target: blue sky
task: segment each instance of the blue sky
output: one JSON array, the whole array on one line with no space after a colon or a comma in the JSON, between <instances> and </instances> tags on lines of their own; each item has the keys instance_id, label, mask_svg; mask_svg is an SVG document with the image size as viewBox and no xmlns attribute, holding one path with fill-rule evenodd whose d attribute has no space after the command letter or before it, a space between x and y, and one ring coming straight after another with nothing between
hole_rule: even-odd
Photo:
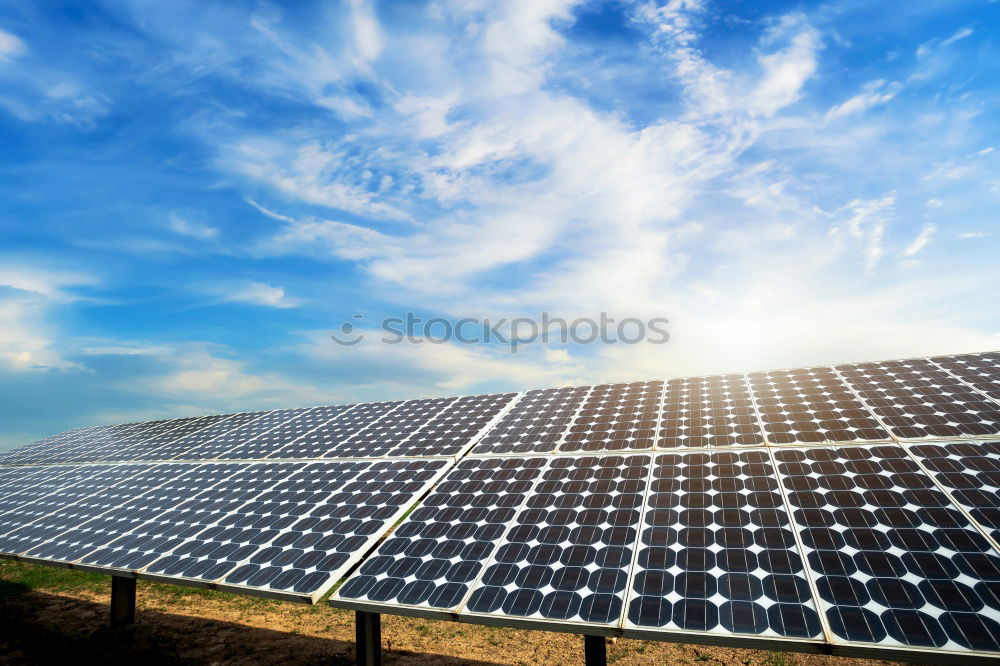
<instances>
[{"instance_id":1,"label":"blue sky","mask_svg":"<svg viewBox=\"0 0 1000 666\"><path fill-rule=\"evenodd\" d=\"M5 3L0 19L0 448L74 426L209 412L543 387L1000 348L1000 223L1000 2L984 2L583 2L565 0L296 3L135 2ZM669 319L670 342L662 345L525 345L517 355L498 345L384 345L371 333L353 348L333 344L328 335L361 312L360 330L408 310L425 317L610 316Z\"/></svg>"}]
</instances>

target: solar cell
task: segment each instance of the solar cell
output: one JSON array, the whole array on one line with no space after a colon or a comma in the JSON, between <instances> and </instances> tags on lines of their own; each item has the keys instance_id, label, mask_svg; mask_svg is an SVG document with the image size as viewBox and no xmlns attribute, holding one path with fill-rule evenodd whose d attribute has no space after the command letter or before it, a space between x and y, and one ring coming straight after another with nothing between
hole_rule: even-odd
<instances>
[{"instance_id":1,"label":"solar cell","mask_svg":"<svg viewBox=\"0 0 1000 666\"><path fill-rule=\"evenodd\" d=\"M986 394L995 400L1000 400L1000 352L988 352L984 353L934 357L932 361L960 379Z\"/></svg>"},{"instance_id":2,"label":"solar cell","mask_svg":"<svg viewBox=\"0 0 1000 666\"><path fill-rule=\"evenodd\" d=\"M556 389L535 390L525 393L504 416L482 439L473 449L473 454L512 454L547 453L556 451L577 411L584 401L589 391L589 387L568 387Z\"/></svg>"},{"instance_id":3,"label":"solar cell","mask_svg":"<svg viewBox=\"0 0 1000 666\"><path fill-rule=\"evenodd\" d=\"M167 482L145 494L119 506L99 520L83 526L84 530L99 531L107 537L102 540L95 537L87 540L86 545L66 554L65 559L95 566L128 571L139 570L170 553L189 538L207 527L205 517L225 505L225 489L214 490L217 485L232 491L230 480L246 470L251 463L229 463L183 464L179 463L169 466L175 472ZM231 502L230 507L239 506Z\"/></svg>"},{"instance_id":4,"label":"solar cell","mask_svg":"<svg viewBox=\"0 0 1000 666\"><path fill-rule=\"evenodd\" d=\"M837 370L887 427L894 436L903 439L974 437L1000 434L1000 406L927 359L906 360L838 366Z\"/></svg>"},{"instance_id":5,"label":"solar cell","mask_svg":"<svg viewBox=\"0 0 1000 666\"><path fill-rule=\"evenodd\" d=\"M772 450L819 596L818 601L834 641L885 646L990 651L1000 650L1000 599L997 594L1000 577L1000 556L900 446L848 447Z\"/></svg>"},{"instance_id":6,"label":"solar cell","mask_svg":"<svg viewBox=\"0 0 1000 666\"><path fill-rule=\"evenodd\" d=\"M730 375L697 377L669 380L665 385L661 424L658 435L657 447L662 449L684 447L714 447L763 445L764 439L746 379L741 375Z\"/></svg>"},{"instance_id":7,"label":"solar cell","mask_svg":"<svg viewBox=\"0 0 1000 666\"><path fill-rule=\"evenodd\" d=\"M736 634L807 639L820 638L822 628L774 470L766 450L660 454L656 457L643 519L624 626L655 636L650 630Z\"/></svg>"},{"instance_id":8,"label":"solar cell","mask_svg":"<svg viewBox=\"0 0 1000 666\"><path fill-rule=\"evenodd\" d=\"M590 452L653 449L660 413L663 382L650 381L627 384L606 384L593 387L574 419L567 435L558 450L566 453L579 451Z\"/></svg>"},{"instance_id":9,"label":"solar cell","mask_svg":"<svg viewBox=\"0 0 1000 666\"><path fill-rule=\"evenodd\" d=\"M94 460L100 452L118 446L120 442L133 433L147 428L160 422L152 423L132 423L107 426L71 439L66 445L61 445L58 449L39 457L36 462L47 464L66 463L80 463Z\"/></svg>"},{"instance_id":10,"label":"solar cell","mask_svg":"<svg viewBox=\"0 0 1000 666\"><path fill-rule=\"evenodd\" d=\"M755 404L769 442L777 444L799 444L831 442L891 440L889 435L870 411L861 403L848 386L832 368L817 367L800 369L750 373L748 377Z\"/></svg>"},{"instance_id":11,"label":"solar cell","mask_svg":"<svg viewBox=\"0 0 1000 666\"><path fill-rule=\"evenodd\" d=\"M948 491L955 502L964 507L978 524L984 527L996 542L1000 543L1000 442L964 442L959 443L925 444L910 446L909 450L938 483Z\"/></svg>"}]
</instances>

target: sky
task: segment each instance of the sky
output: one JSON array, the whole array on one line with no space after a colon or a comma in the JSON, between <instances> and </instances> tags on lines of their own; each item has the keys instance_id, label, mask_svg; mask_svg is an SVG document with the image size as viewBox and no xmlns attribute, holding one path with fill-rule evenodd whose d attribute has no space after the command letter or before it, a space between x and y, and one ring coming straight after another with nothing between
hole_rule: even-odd
<instances>
[{"instance_id":1,"label":"sky","mask_svg":"<svg viewBox=\"0 0 1000 666\"><path fill-rule=\"evenodd\" d=\"M659 2L445 0L376 2L18 2L0 6L0 449L72 427L206 413L513 390L1000 349L1000 2L949 0L900 3L673 0ZM608 317L669 320L667 342L520 345L413 342L385 344L379 322L411 312L420 318ZM361 342L343 346L330 338L346 322Z\"/></svg>"}]
</instances>

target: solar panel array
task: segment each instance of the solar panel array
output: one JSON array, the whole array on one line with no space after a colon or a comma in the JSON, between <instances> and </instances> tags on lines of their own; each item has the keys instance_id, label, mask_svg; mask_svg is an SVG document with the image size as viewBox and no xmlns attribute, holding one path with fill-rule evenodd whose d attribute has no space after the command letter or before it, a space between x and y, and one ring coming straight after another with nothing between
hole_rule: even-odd
<instances>
[{"instance_id":1,"label":"solar panel array","mask_svg":"<svg viewBox=\"0 0 1000 666\"><path fill-rule=\"evenodd\" d=\"M845 654L902 655L915 659L931 651L938 658L1000 657L1000 442L989 441L1000 426L1000 406L988 391L1000 384L1000 355L988 354L534 391L525 394L333 596L333 606L463 621L668 640L807 649Z\"/></svg>"},{"instance_id":2,"label":"solar panel array","mask_svg":"<svg viewBox=\"0 0 1000 666\"><path fill-rule=\"evenodd\" d=\"M1000 354L990 353L485 395L210 416L78 429L0 455L0 556L291 599L315 600L358 561L360 565L330 602L343 607L575 632L697 642L747 644L854 654L1000 657ZM420 505L386 537L394 522L418 500Z\"/></svg>"},{"instance_id":3,"label":"solar panel array","mask_svg":"<svg viewBox=\"0 0 1000 666\"><path fill-rule=\"evenodd\" d=\"M479 396L293 409L176 419L73 430L6 453L0 460L0 556L29 561L295 600L316 601L417 501L515 398L515 393Z\"/></svg>"}]
</instances>

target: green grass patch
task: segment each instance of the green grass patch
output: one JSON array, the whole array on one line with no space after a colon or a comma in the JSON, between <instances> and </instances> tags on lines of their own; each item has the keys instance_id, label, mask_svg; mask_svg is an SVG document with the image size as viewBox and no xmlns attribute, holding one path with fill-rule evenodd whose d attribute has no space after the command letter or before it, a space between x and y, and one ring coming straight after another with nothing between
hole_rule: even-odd
<instances>
[{"instance_id":1,"label":"green grass patch","mask_svg":"<svg viewBox=\"0 0 1000 666\"><path fill-rule=\"evenodd\" d=\"M19 587L23 591L31 590L100 592L108 590L110 586L108 576L70 569L29 564L7 560L0 560L0 580L4 581L3 593L11 592Z\"/></svg>"}]
</instances>

